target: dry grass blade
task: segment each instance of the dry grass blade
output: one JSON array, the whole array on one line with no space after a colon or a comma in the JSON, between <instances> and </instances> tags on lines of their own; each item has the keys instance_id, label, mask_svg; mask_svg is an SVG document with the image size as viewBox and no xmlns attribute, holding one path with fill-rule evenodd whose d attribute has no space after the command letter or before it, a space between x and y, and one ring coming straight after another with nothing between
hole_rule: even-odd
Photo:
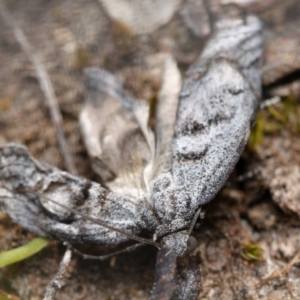
<instances>
[{"instance_id":1,"label":"dry grass blade","mask_svg":"<svg viewBox=\"0 0 300 300\"><path fill-rule=\"evenodd\" d=\"M63 158L66 169L71 173L75 175L78 173L68 145L63 130L63 123L61 113L51 80L44 66L39 58L33 51L27 38L22 30L15 22L10 14L2 3L0 3L0 13L2 18L8 27L10 27L16 39L32 64L36 72L39 84L44 94L50 113L53 124L55 128L57 138L61 154ZM60 288L61 282L71 259L72 251L67 249L61 262L59 270L54 279L48 284L44 300L54 299L57 290Z\"/></svg>"},{"instance_id":2,"label":"dry grass blade","mask_svg":"<svg viewBox=\"0 0 300 300\"><path fill-rule=\"evenodd\" d=\"M54 89L46 69L38 57L34 52L27 38L22 30L16 23L11 15L5 7L3 3L0 2L0 14L6 25L12 30L15 37L18 42L32 64L36 72L38 81L43 92L50 112L51 118L55 128L56 134L60 149L60 151L64 161L66 169L71 173L75 175L78 174L75 164L71 155L70 150L65 137L63 130L63 125L62 118L60 110L57 99L55 95Z\"/></svg>"},{"instance_id":3,"label":"dry grass blade","mask_svg":"<svg viewBox=\"0 0 300 300\"><path fill-rule=\"evenodd\" d=\"M257 285L257 287L261 287L263 285L267 283L271 280L278 279L283 276L287 274L294 265L299 262L300 258L300 252L298 252L290 261L284 268L277 270L274 271L270 274L264 277Z\"/></svg>"}]
</instances>

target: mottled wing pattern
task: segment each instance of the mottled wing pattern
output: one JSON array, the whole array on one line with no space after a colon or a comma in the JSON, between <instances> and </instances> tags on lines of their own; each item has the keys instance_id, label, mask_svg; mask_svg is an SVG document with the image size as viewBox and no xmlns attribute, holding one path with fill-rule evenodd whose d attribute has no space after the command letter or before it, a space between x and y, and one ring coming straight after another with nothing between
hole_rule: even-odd
<instances>
[{"instance_id":1,"label":"mottled wing pattern","mask_svg":"<svg viewBox=\"0 0 300 300\"><path fill-rule=\"evenodd\" d=\"M225 58L238 66L239 71L245 76L245 80L251 85L259 97L261 90L261 59L263 43L263 27L261 21L256 16L250 15L239 18L235 18L231 19L227 17L220 20L215 20L215 29L201 54L196 62L189 68L187 75L189 76L193 76L193 74L203 74L209 67L211 61L219 57Z\"/></svg>"},{"instance_id":2,"label":"mottled wing pattern","mask_svg":"<svg viewBox=\"0 0 300 300\"><path fill-rule=\"evenodd\" d=\"M218 28L216 32L209 41L200 57L188 72L180 96L173 148L174 159L173 164L173 178L175 185L180 187L178 200L182 205L183 216L189 211L194 211L202 205L210 201L216 194L222 186L238 160L250 134L250 129L258 107L258 98L261 82L259 64L262 51L262 26L259 20L252 15L243 20L233 20L231 27Z\"/></svg>"},{"instance_id":3,"label":"mottled wing pattern","mask_svg":"<svg viewBox=\"0 0 300 300\"><path fill-rule=\"evenodd\" d=\"M88 216L93 217L115 228L119 228L128 233L136 234L140 231L141 213L138 206L129 199L107 190L97 183L73 176L47 164L40 164L30 156L25 147L11 144L0 148L0 210L9 215L12 220L27 229L41 236L50 236L73 243L116 244L129 239L118 233L88 221L49 201L50 199Z\"/></svg>"}]
</instances>

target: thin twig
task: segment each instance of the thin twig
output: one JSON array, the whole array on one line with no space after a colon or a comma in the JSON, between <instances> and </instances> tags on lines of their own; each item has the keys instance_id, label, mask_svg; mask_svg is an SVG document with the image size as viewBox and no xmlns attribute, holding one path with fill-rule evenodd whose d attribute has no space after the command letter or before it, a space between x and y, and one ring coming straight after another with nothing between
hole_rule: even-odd
<instances>
[{"instance_id":1,"label":"thin twig","mask_svg":"<svg viewBox=\"0 0 300 300\"><path fill-rule=\"evenodd\" d=\"M61 261L59 269L55 277L51 280L47 286L45 295L43 299L44 300L53 300L57 291L57 290L61 288L61 282L63 278L68 266L69 266L71 259L72 253L71 249L67 249L62 260Z\"/></svg>"},{"instance_id":2,"label":"thin twig","mask_svg":"<svg viewBox=\"0 0 300 300\"><path fill-rule=\"evenodd\" d=\"M260 281L258 285L259 287L265 284L271 280L280 278L289 272L292 267L297 263L299 262L300 258L300 252L298 252L284 268L273 271L272 273L266 276Z\"/></svg>"},{"instance_id":3,"label":"thin twig","mask_svg":"<svg viewBox=\"0 0 300 300\"><path fill-rule=\"evenodd\" d=\"M11 28L16 39L32 64L36 72L38 81L43 92L49 109L51 118L54 125L60 150L66 169L74 175L78 174L77 170L64 134L62 117L52 83L46 69L39 58L33 51L27 38L21 28L16 23L11 15L2 3L0 1L0 14L7 26ZM44 300L53 300L57 291L61 286L61 282L63 278L71 259L72 253L71 249L67 249L61 261L59 270L53 280L51 280L47 286Z\"/></svg>"},{"instance_id":4,"label":"thin twig","mask_svg":"<svg viewBox=\"0 0 300 300\"><path fill-rule=\"evenodd\" d=\"M68 145L63 131L63 125L62 118L60 110L57 99L55 95L54 89L49 76L44 66L38 56L34 53L32 48L27 38L22 30L16 23L11 15L5 7L3 3L0 2L0 14L2 18L8 27L11 28L16 39L32 64L36 72L38 81L43 92L46 100L47 105L49 109L52 121L54 125L58 142L60 149L60 151L64 161L66 169L71 173L75 175L78 174L76 167L74 162Z\"/></svg>"}]
</instances>

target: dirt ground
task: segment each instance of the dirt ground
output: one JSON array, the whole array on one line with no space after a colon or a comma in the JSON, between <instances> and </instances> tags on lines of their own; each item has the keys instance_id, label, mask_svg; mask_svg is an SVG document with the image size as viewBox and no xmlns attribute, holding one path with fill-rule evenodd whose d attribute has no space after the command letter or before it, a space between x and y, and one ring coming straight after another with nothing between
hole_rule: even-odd
<instances>
[{"instance_id":1,"label":"dirt ground","mask_svg":"<svg viewBox=\"0 0 300 300\"><path fill-rule=\"evenodd\" d=\"M267 1L266 7L251 5L246 9L258 13L265 22L266 36L263 70L264 99L279 95L283 101L260 112L249 144L227 184L212 203L207 206L205 218L198 223L193 234L199 243L195 253L201 260L202 288L200 299L225 300L255 299L278 300L300 299L300 141L300 24L300 5L296 1L287 1L284 5L279 1ZM24 31L37 55L41 58L51 78L63 117L65 133L80 175L93 180L98 180L91 170L89 160L80 135L78 117L84 100L83 69L90 66L108 69L124 81L126 87L138 98L150 99L157 91L158 84L144 67L146 56L161 52L170 52L177 61L182 73L197 58L206 38L193 30L193 18L189 24L182 13L193 1L185 1L169 22L151 33L137 36L125 25L111 20L99 2L92 0L81 1L31 0L30 5L22 1L3 1L15 20ZM25 144L36 158L64 169L53 125L33 67L10 30L0 17L0 144L11 142ZM156 251L148 245L134 252L121 255L104 262L86 261L74 254L61 290L57 294L57 299L119 299L149 299L154 277ZM47 284L56 273L65 248L61 243L53 240L45 250L27 260L0 270L0 289L26 300L42 299ZM11 222L5 215L0 214L0 250L6 250L23 244L32 239L33 235ZM252 171L252 175L245 178L240 177Z\"/></svg>"}]
</instances>

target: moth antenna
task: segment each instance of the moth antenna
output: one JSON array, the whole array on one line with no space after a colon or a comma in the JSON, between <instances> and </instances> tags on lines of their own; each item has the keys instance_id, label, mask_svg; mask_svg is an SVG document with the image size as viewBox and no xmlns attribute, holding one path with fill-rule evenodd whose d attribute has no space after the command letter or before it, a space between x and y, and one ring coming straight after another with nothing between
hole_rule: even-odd
<instances>
[{"instance_id":1,"label":"moth antenna","mask_svg":"<svg viewBox=\"0 0 300 300\"><path fill-rule=\"evenodd\" d=\"M105 255L101 255L97 256L95 255L91 255L85 254L78 250L73 246L70 244L66 242L65 243L67 246L68 247L77 254L84 258L85 259L101 260L102 261L112 257L123 253L127 253L133 251L138 248L146 245L143 243L139 243L129 246L124 249Z\"/></svg>"},{"instance_id":2,"label":"moth antenna","mask_svg":"<svg viewBox=\"0 0 300 300\"><path fill-rule=\"evenodd\" d=\"M202 209L201 207L200 207L195 214L191 223L188 231L188 235L192 235L191 234L196 223L201 213Z\"/></svg>"},{"instance_id":3,"label":"moth antenna","mask_svg":"<svg viewBox=\"0 0 300 300\"><path fill-rule=\"evenodd\" d=\"M100 220L86 215L80 212L75 209L68 207L54 200L48 198L40 194L34 193L36 194L40 197L47 201L51 202L71 212L76 215L79 215L80 217L93 223L108 229L121 234L133 240L135 240L141 243L148 244L157 247L159 250L161 247L161 245L151 240L140 237L127 233L124 231L120 229L111 226Z\"/></svg>"}]
</instances>

